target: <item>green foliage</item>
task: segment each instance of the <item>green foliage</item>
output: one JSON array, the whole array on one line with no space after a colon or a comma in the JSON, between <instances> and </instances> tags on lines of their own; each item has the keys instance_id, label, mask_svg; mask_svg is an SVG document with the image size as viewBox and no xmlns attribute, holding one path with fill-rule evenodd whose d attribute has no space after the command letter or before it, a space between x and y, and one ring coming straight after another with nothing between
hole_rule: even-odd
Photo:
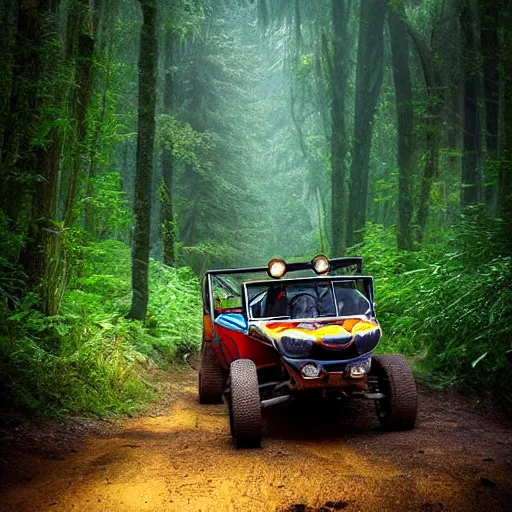
<instances>
[{"instance_id":1,"label":"green foliage","mask_svg":"<svg viewBox=\"0 0 512 512\"><path fill-rule=\"evenodd\" d=\"M35 308L39 299L35 294L28 294L19 309L9 314L5 306L2 312L4 320L0 336L0 398L13 408L42 416L52 416L64 414L89 414L102 416L130 412L141 408L145 402L155 396L154 390L144 382L143 373L155 363L166 366L183 359L198 347L201 334L201 310L198 281L188 268L169 268L151 261L151 299L145 328L139 322L126 320L124 316L130 305L130 249L122 243L110 240L85 246L75 253L75 274L64 297L60 316L46 317Z\"/></svg>"},{"instance_id":2,"label":"green foliage","mask_svg":"<svg viewBox=\"0 0 512 512\"><path fill-rule=\"evenodd\" d=\"M182 256L188 263L194 271L200 274L209 269L216 268L223 268L235 266L239 255L237 251L226 244L218 244L211 242L206 242L193 246L187 247L183 247L181 251Z\"/></svg>"},{"instance_id":3,"label":"green foliage","mask_svg":"<svg viewBox=\"0 0 512 512\"><path fill-rule=\"evenodd\" d=\"M152 260L150 264L150 299L146 324L146 329L138 328L137 347L148 356L154 356L154 348L167 359L159 361L167 364L173 361L184 357L198 348L200 342L202 323L199 281L187 267L171 268ZM67 294L63 306L63 312L68 310L79 313L82 318L96 319L96 323L108 322L113 318L122 323L138 326L138 322L128 322L122 318L130 306L130 249L124 243L107 240L84 248L84 256L79 272L71 284L71 291Z\"/></svg>"},{"instance_id":4,"label":"green foliage","mask_svg":"<svg viewBox=\"0 0 512 512\"><path fill-rule=\"evenodd\" d=\"M180 121L173 116L162 114L159 118L157 134L157 144L160 149L170 152L178 162L194 166L203 165L207 163L205 156L211 149L211 135L208 133L200 133L194 130L189 123Z\"/></svg>"},{"instance_id":5,"label":"green foliage","mask_svg":"<svg viewBox=\"0 0 512 512\"><path fill-rule=\"evenodd\" d=\"M13 262L15 256L18 252L24 241L24 237L12 230L12 223L1 209L0 211L0 238L2 241L2 253L0 253L0 313L3 302L4 304L8 300L15 302L22 294L26 287L25 277L20 265Z\"/></svg>"},{"instance_id":6,"label":"green foliage","mask_svg":"<svg viewBox=\"0 0 512 512\"><path fill-rule=\"evenodd\" d=\"M99 239L108 238L122 238L133 223L133 217L128 199L121 185L121 176L116 172L108 172L97 178L91 178L91 185L95 193L92 197L87 197L78 202L78 207L82 208L88 205L91 209L91 214L94 219L94 226L95 234Z\"/></svg>"},{"instance_id":7,"label":"green foliage","mask_svg":"<svg viewBox=\"0 0 512 512\"><path fill-rule=\"evenodd\" d=\"M187 36L198 30L200 26L204 21L204 13L203 11L207 4L203 1L197 0L175 0L168 6L164 5L164 13L169 15L163 19L162 25L165 30L170 30L177 39L182 40ZM166 12L167 9L171 12Z\"/></svg>"},{"instance_id":8,"label":"green foliage","mask_svg":"<svg viewBox=\"0 0 512 512\"><path fill-rule=\"evenodd\" d=\"M367 273L375 275L377 315L383 327L385 337L380 349L385 352L399 351L412 357L418 370L426 382L436 386L465 385L494 392L499 398L506 398L505 392L512 383L508 354L512 348L512 328L509 321L512 313L512 259L504 253L506 238L501 223L477 209L468 212L461 224L447 233L445 239L436 244L430 244L415 252L400 252L395 249L393 232L376 225L368 225L363 252L365 257Z\"/></svg>"},{"instance_id":9,"label":"green foliage","mask_svg":"<svg viewBox=\"0 0 512 512\"><path fill-rule=\"evenodd\" d=\"M433 24L437 22L444 4L441 0L426 0L420 3L408 4L406 2L406 11L407 17L414 26L419 28L427 34L431 34ZM393 0L394 4L398 3L398 0Z\"/></svg>"}]
</instances>

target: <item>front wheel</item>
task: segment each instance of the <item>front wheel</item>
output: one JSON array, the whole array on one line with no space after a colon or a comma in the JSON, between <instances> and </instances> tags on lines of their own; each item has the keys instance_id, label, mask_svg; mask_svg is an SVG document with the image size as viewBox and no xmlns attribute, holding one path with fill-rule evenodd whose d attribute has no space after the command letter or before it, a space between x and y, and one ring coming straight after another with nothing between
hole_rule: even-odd
<instances>
[{"instance_id":1,"label":"front wheel","mask_svg":"<svg viewBox=\"0 0 512 512\"><path fill-rule=\"evenodd\" d=\"M253 361L246 359L240 359L232 362L230 366L230 392L229 411L231 434L237 448L255 448L260 446L261 440L262 421L261 412L261 405L256 367Z\"/></svg>"},{"instance_id":2,"label":"front wheel","mask_svg":"<svg viewBox=\"0 0 512 512\"><path fill-rule=\"evenodd\" d=\"M375 401L378 418L383 427L389 430L411 430L414 426L417 414L417 391L415 381L408 361L400 354L373 355L372 360L371 374L377 377L379 391L384 394L385 398Z\"/></svg>"}]
</instances>

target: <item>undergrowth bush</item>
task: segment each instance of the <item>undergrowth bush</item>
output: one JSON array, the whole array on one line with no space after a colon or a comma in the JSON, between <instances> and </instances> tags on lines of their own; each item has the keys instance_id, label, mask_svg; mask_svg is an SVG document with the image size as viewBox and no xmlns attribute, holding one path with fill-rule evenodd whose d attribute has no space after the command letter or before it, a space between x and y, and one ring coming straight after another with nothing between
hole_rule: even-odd
<instances>
[{"instance_id":1,"label":"undergrowth bush","mask_svg":"<svg viewBox=\"0 0 512 512\"><path fill-rule=\"evenodd\" d=\"M395 249L394 234L380 226L368 226L363 252L367 273L375 275L377 315L383 327L384 335L380 350L384 352L399 351L411 357L422 380L434 386L462 385L485 391L491 391L510 408L512 403L505 393L512 383L511 368L509 360L512 348L512 259L506 252L506 234L501 223L476 209L467 213L459 225L447 234L443 240L425 245L418 251L402 252Z\"/></svg>"},{"instance_id":2,"label":"undergrowth bush","mask_svg":"<svg viewBox=\"0 0 512 512\"><path fill-rule=\"evenodd\" d=\"M201 316L199 281L188 268L171 269L152 260L150 268L150 301L146 325L123 318L130 306L130 250L124 243L109 240L82 247L80 259L75 262L72 280L64 297L60 315L46 318L36 308L38 297L33 294L26 296L24 301L14 313L8 310L6 300L0 304L2 317L6 319L0 332L0 401L12 411L19 410L47 417L63 414L91 414L100 416L135 411L156 394L141 375L155 362L160 366L167 366L183 359L197 348L200 342ZM12 415L8 413L2 420L8 420Z\"/></svg>"}]
</instances>

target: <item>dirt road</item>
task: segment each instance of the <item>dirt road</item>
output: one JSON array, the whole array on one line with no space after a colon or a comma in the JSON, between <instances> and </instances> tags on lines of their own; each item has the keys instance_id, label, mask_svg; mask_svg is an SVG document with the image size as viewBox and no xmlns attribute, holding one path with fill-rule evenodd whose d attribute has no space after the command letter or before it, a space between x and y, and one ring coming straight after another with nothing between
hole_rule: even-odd
<instances>
[{"instance_id":1,"label":"dirt road","mask_svg":"<svg viewBox=\"0 0 512 512\"><path fill-rule=\"evenodd\" d=\"M4 454L0 456L1 483L0 510L5 511L216 511L365 511L489 511L512 510L512 425L493 415L475 412L473 402L453 395L421 391L419 422L414 432L388 433L380 430L371 403L357 401L333 411L318 407L309 411L295 407L280 408L267 415L264 444L261 450L236 451L230 441L226 406L200 406L196 400L195 372L189 370L176 373L168 383L169 398L160 413L125 421L120 428L90 436L84 442L59 444L58 433L41 437L38 450L29 441L24 449L19 439L3 442Z\"/></svg>"}]
</instances>

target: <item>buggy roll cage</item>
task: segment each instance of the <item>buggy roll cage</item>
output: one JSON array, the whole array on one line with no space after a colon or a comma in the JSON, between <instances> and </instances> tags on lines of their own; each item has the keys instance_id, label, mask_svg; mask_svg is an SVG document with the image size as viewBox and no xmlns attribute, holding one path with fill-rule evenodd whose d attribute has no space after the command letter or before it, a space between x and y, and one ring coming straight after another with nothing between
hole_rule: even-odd
<instances>
[{"instance_id":1,"label":"buggy roll cage","mask_svg":"<svg viewBox=\"0 0 512 512\"><path fill-rule=\"evenodd\" d=\"M267 273L268 267L248 267L212 270L205 272L202 281L202 293L203 311L205 315L209 315L213 320L214 316L214 306L210 291L213 290L213 277L216 277L217 281L229 292L233 292L233 288L231 284L219 277L221 275L252 273ZM329 271L322 277L327 277L337 270L351 266L355 266L357 270L357 275L362 275L363 261L362 257L343 257L341 258L334 258L329 260ZM310 270L315 271L311 260L310 262L298 262L286 263L286 273L304 270ZM279 279L275 279L269 278L268 281L279 281Z\"/></svg>"},{"instance_id":2,"label":"buggy roll cage","mask_svg":"<svg viewBox=\"0 0 512 512\"><path fill-rule=\"evenodd\" d=\"M327 275L328 275L333 271L351 266L356 266L358 275L362 273L362 265L363 261L362 257L345 257L341 258L334 258L329 260L330 269ZM263 267L250 267L240 268L220 269L207 271L205 275L229 274L267 272L268 266ZM286 263L286 269L287 273L290 272L304 270L313 270L312 261L308 262L298 262Z\"/></svg>"}]
</instances>

